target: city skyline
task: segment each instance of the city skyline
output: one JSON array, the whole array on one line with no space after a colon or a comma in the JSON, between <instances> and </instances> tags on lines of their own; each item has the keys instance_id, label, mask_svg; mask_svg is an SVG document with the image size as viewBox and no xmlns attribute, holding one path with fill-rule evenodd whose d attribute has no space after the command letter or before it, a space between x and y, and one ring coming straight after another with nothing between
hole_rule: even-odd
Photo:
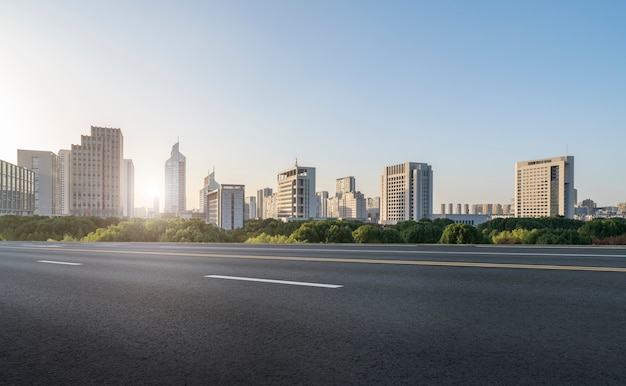
<instances>
[{"instance_id":1,"label":"city skyline","mask_svg":"<svg viewBox=\"0 0 626 386\"><path fill-rule=\"evenodd\" d=\"M380 172L385 166L408 161L429 163L433 171L433 209L444 203L511 202L514 196L514 169L519 160L575 155L578 201L589 198L604 207L626 201L626 184L621 177L626 155L620 147L626 140L626 56L622 49L626 34L621 18L626 5L618 3L526 2L517 5L494 2L467 3L285 2L178 2L174 4L79 4L61 1L51 4L36 2L0 4L0 26L3 60L0 64L0 107L0 159L17 164L17 149L57 152L78 143L91 126L120 128L124 134L125 156L135 164L136 207L152 207L153 195L158 195L163 208L163 157L179 137L181 150L187 157L187 204L190 210L199 206L197 196L207 170L215 168L219 180L246 185L247 195L267 187L276 189L276 174L295 162L316 167L317 190L333 192L336 178L354 175L359 189L367 197L380 196Z\"/></svg>"}]
</instances>

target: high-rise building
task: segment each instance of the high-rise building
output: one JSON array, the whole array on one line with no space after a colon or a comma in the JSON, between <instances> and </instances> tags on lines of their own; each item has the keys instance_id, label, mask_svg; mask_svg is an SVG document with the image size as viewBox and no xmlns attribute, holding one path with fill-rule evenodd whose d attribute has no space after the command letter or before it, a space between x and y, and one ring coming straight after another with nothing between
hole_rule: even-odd
<instances>
[{"instance_id":1,"label":"high-rise building","mask_svg":"<svg viewBox=\"0 0 626 386\"><path fill-rule=\"evenodd\" d=\"M295 166L280 172L277 177L277 213L278 219L304 219L313 218L316 214L316 195L315 186L316 180L314 167L308 167L298 166L297 161Z\"/></svg>"},{"instance_id":2,"label":"high-rise building","mask_svg":"<svg viewBox=\"0 0 626 386\"><path fill-rule=\"evenodd\" d=\"M207 196L210 191L218 189L220 185L215 179L215 171L211 172L209 174L204 178L203 187L199 192L199 204L200 208L199 211L206 214L207 202Z\"/></svg>"},{"instance_id":3,"label":"high-rise building","mask_svg":"<svg viewBox=\"0 0 626 386\"><path fill-rule=\"evenodd\" d=\"M124 159L124 171L123 175L124 181L123 207L124 213L122 214L126 217L134 217L134 193L135 186L134 181L135 177L134 170L134 162L130 159Z\"/></svg>"},{"instance_id":4,"label":"high-rise building","mask_svg":"<svg viewBox=\"0 0 626 386\"><path fill-rule=\"evenodd\" d=\"M230 230L238 228L243 228L244 222L244 210L245 206L244 202L245 193L245 189L244 185L222 184L218 189L210 191L207 196L206 222L223 229Z\"/></svg>"},{"instance_id":5,"label":"high-rise building","mask_svg":"<svg viewBox=\"0 0 626 386\"><path fill-rule=\"evenodd\" d=\"M34 172L35 180L35 214L46 216L55 216L62 215L62 201L61 160L59 156L49 151L42 151L18 149L17 154L18 162L18 166L26 168Z\"/></svg>"},{"instance_id":6,"label":"high-rise building","mask_svg":"<svg viewBox=\"0 0 626 386\"><path fill-rule=\"evenodd\" d=\"M273 192L271 188L266 188L257 190L256 201L257 208L256 212L258 219L272 218L267 216L269 212L267 200L264 198L272 196Z\"/></svg>"},{"instance_id":7,"label":"high-rise building","mask_svg":"<svg viewBox=\"0 0 626 386\"><path fill-rule=\"evenodd\" d=\"M35 173L31 170L0 160L0 215L13 215L24 216L33 215L35 208Z\"/></svg>"},{"instance_id":8,"label":"high-rise building","mask_svg":"<svg viewBox=\"0 0 626 386\"><path fill-rule=\"evenodd\" d=\"M255 219L257 218L256 209L256 197L254 196L250 196L245 198L245 206L244 217L244 221L248 220Z\"/></svg>"},{"instance_id":9,"label":"high-rise building","mask_svg":"<svg viewBox=\"0 0 626 386\"><path fill-rule=\"evenodd\" d=\"M355 185L355 178L352 176L349 176L345 177L336 179L336 195L340 195L344 193L352 192L356 192Z\"/></svg>"},{"instance_id":10,"label":"high-rise building","mask_svg":"<svg viewBox=\"0 0 626 386\"><path fill-rule=\"evenodd\" d=\"M576 199L574 184L574 156L568 156L543 159L518 162L515 165L515 217L541 217L562 216L568 218L573 218Z\"/></svg>"},{"instance_id":11,"label":"high-rise building","mask_svg":"<svg viewBox=\"0 0 626 386\"><path fill-rule=\"evenodd\" d=\"M66 215L71 214L71 198L70 194L71 190L71 150L61 149L58 153L60 159L61 165L60 169L61 191L61 214Z\"/></svg>"},{"instance_id":12,"label":"high-rise building","mask_svg":"<svg viewBox=\"0 0 626 386\"><path fill-rule=\"evenodd\" d=\"M328 205L329 195L328 191L319 191L321 192L316 192L316 198L317 202L316 207L316 218L325 218L329 217L328 210Z\"/></svg>"},{"instance_id":13,"label":"high-rise building","mask_svg":"<svg viewBox=\"0 0 626 386\"><path fill-rule=\"evenodd\" d=\"M91 136L81 136L81 145L72 145L71 156L71 214L79 216L123 216L123 205L123 136L120 129L91 126Z\"/></svg>"},{"instance_id":14,"label":"high-rise building","mask_svg":"<svg viewBox=\"0 0 626 386\"><path fill-rule=\"evenodd\" d=\"M424 218L428 218L432 214L433 196L433 174L431 166L425 163L420 163L406 162L406 163L384 167L381 179L381 204L380 209L381 223L386 224L394 224L398 222L411 220L418 221Z\"/></svg>"},{"instance_id":15,"label":"high-rise building","mask_svg":"<svg viewBox=\"0 0 626 386\"><path fill-rule=\"evenodd\" d=\"M186 158L179 150L179 141L172 148L170 157L165 164L165 193L164 212L178 215L180 213L186 210Z\"/></svg>"},{"instance_id":16,"label":"high-rise building","mask_svg":"<svg viewBox=\"0 0 626 386\"><path fill-rule=\"evenodd\" d=\"M335 196L328 199L328 217L362 221L367 219L366 201L363 194L355 190L355 178L352 176L336 179L336 191Z\"/></svg>"}]
</instances>

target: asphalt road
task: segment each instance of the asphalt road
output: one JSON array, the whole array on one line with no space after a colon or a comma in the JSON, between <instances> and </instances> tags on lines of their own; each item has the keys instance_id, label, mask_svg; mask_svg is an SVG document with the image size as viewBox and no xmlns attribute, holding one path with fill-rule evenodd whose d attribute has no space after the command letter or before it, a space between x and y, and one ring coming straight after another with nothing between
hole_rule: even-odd
<instances>
[{"instance_id":1,"label":"asphalt road","mask_svg":"<svg viewBox=\"0 0 626 386\"><path fill-rule=\"evenodd\" d=\"M478 384L570 384L575 385L626 384L626 248L457 247L431 246L158 244L76 243L33 243L1 242L0 247L0 384L30 385L45 384L316 384Z\"/></svg>"}]
</instances>

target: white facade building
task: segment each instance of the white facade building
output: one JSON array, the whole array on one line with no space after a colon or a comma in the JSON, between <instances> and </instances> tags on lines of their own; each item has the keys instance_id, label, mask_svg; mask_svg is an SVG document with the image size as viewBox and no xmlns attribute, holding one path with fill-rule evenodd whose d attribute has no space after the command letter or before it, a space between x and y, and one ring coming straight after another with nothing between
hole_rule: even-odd
<instances>
[{"instance_id":1,"label":"white facade building","mask_svg":"<svg viewBox=\"0 0 626 386\"><path fill-rule=\"evenodd\" d=\"M214 225L222 229L231 230L238 228L243 228L244 224L245 198L245 185L240 185L222 184L218 189L210 191L207 196L206 222Z\"/></svg>"},{"instance_id":2,"label":"white facade building","mask_svg":"<svg viewBox=\"0 0 626 386\"><path fill-rule=\"evenodd\" d=\"M256 197L254 196L250 196L245 198L245 204L244 221L248 220L255 219L257 218L256 209Z\"/></svg>"},{"instance_id":3,"label":"white facade building","mask_svg":"<svg viewBox=\"0 0 626 386\"><path fill-rule=\"evenodd\" d=\"M381 179L381 198L380 215L382 224L394 224L398 222L411 220L418 221L423 218L428 218L432 215L433 195L433 174L431 166L425 163L420 163L406 162L406 163L384 167Z\"/></svg>"},{"instance_id":4,"label":"white facade building","mask_svg":"<svg viewBox=\"0 0 626 386\"><path fill-rule=\"evenodd\" d=\"M352 176L336 179L336 191L335 196L328 199L327 217L344 219L365 221L367 217L366 199L362 193L356 191L355 186L355 178Z\"/></svg>"},{"instance_id":5,"label":"white facade building","mask_svg":"<svg viewBox=\"0 0 626 386\"><path fill-rule=\"evenodd\" d=\"M316 195L315 186L316 180L314 167L308 167L298 166L297 163L294 167L280 172L277 177L278 190L277 193L277 213L278 219L286 220L293 219L306 219L315 217L316 213Z\"/></svg>"},{"instance_id":6,"label":"white facade building","mask_svg":"<svg viewBox=\"0 0 626 386\"><path fill-rule=\"evenodd\" d=\"M269 214L274 212L268 210L268 204L265 197L271 197L273 193L272 188L265 188L263 189L257 190L256 201L257 208L256 210L256 214L259 219L272 218L277 217Z\"/></svg>"},{"instance_id":7,"label":"white facade building","mask_svg":"<svg viewBox=\"0 0 626 386\"><path fill-rule=\"evenodd\" d=\"M186 209L186 158L179 150L179 144L178 142L172 147L171 156L165 163L165 192L164 213L172 213L177 215Z\"/></svg>"},{"instance_id":8,"label":"white facade building","mask_svg":"<svg viewBox=\"0 0 626 386\"><path fill-rule=\"evenodd\" d=\"M329 216L328 207L329 193L326 191L325 191L316 192L317 207L316 210L316 218L328 218Z\"/></svg>"},{"instance_id":9,"label":"white facade building","mask_svg":"<svg viewBox=\"0 0 626 386\"><path fill-rule=\"evenodd\" d=\"M207 202L207 196L210 191L218 189L220 185L215 179L215 171L208 174L204 179L203 188L199 192L199 211L206 214Z\"/></svg>"},{"instance_id":10,"label":"white facade building","mask_svg":"<svg viewBox=\"0 0 626 386\"><path fill-rule=\"evenodd\" d=\"M18 149L18 166L26 168L34 172L35 180L35 214L46 216L57 216L63 214L62 201L61 161L60 157L52 152L48 151L39 151Z\"/></svg>"},{"instance_id":11,"label":"white facade building","mask_svg":"<svg viewBox=\"0 0 626 386\"><path fill-rule=\"evenodd\" d=\"M515 201L514 205L516 217L541 217L562 216L568 218L573 218L576 199L574 184L574 156L569 156L558 157L543 159L518 162L515 165Z\"/></svg>"}]
</instances>

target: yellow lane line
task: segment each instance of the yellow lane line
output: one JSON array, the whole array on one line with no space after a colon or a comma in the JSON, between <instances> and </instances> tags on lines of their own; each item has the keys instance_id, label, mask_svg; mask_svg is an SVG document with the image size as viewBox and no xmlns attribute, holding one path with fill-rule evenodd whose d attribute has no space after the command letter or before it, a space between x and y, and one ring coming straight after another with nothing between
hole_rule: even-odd
<instances>
[{"instance_id":1,"label":"yellow lane line","mask_svg":"<svg viewBox=\"0 0 626 386\"><path fill-rule=\"evenodd\" d=\"M55 248L54 251L69 251L80 252L148 255L200 257L242 259L290 261L321 262L346 263L371 264L403 265L412 266L434 266L457 267L486 268L517 269L552 270L569 271L613 272L626 273L626 267L577 266L561 265L526 264L504 263L485 263L469 262L435 261L397 260L372 259L336 258L314 257L267 256L218 254L212 253L162 252L96 250L86 249L82 250L65 248Z\"/></svg>"}]
</instances>

